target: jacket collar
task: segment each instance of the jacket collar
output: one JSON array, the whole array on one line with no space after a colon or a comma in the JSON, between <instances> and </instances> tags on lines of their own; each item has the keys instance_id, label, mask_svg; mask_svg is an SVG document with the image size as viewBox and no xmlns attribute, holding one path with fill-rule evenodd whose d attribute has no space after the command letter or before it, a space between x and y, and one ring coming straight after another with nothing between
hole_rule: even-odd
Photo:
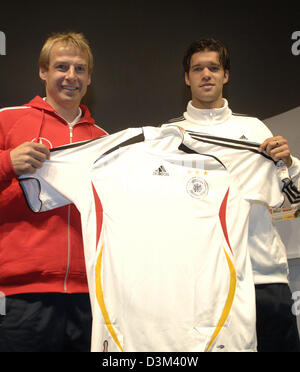
<instances>
[{"instance_id":1,"label":"jacket collar","mask_svg":"<svg viewBox=\"0 0 300 372\"><path fill-rule=\"evenodd\" d=\"M33 108L35 108L42 111L51 113L57 116L58 117L60 117L58 113L54 110L52 106L47 103L44 99L39 96L36 96L27 104L24 106L29 106ZM79 107L81 111L81 119L78 121L81 123L83 122L88 123L94 125L95 121L91 116L90 112L87 107L87 106L84 105L80 105Z\"/></svg>"},{"instance_id":2,"label":"jacket collar","mask_svg":"<svg viewBox=\"0 0 300 372\"><path fill-rule=\"evenodd\" d=\"M228 105L228 101L223 98L223 105L221 108L211 109L198 109L193 106L190 100L187 106L187 110L184 114L185 119L196 124L205 125L209 125L214 124L212 125L220 124L227 120L231 116L232 112Z\"/></svg>"}]
</instances>

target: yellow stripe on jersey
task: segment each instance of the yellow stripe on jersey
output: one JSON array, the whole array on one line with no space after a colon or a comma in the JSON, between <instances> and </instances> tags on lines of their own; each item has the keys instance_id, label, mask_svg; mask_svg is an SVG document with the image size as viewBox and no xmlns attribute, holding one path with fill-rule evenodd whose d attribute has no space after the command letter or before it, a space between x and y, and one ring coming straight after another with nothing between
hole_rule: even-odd
<instances>
[{"instance_id":1,"label":"yellow stripe on jersey","mask_svg":"<svg viewBox=\"0 0 300 372\"><path fill-rule=\"evenodd\" d=\"M95 274L96 288L96 294L97 300L103 315L105 322L106 325L113 339L121 351L123 352L123 349L119 341L116 333L111 323L106 306L105 305L103 292L101 276L102 257L103 255L103 244L102 246L96 264Z\"/></svg>"},{"instance_id":2,"label":"yellow stripe on jersey","mask_svg":"<svg viewBox=\"0 0 300 372\"><path fill-rule=\"evenodd\" d=\"M230 283L228 295L225 304L222 314L214 332L210 341L205 351L209 351L216 338L220 332L226 321L230 312L233 303L236 287L236 272L233 264L230 258L225 249L224 250L229 268L230 274Z\"/></svg>"}]
</instances>

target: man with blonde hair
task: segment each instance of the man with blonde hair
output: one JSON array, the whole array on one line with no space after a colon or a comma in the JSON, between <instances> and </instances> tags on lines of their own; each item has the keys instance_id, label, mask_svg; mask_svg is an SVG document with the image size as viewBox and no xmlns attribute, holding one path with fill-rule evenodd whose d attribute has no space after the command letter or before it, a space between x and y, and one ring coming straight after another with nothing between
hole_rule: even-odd
<instances>
[{"instance_id":1,"label":"man with blonde hair","mask_svg":"<svg viewBox=\"0 0 300 372\"><path fill-rule=\"evenodd\" d=\"M6 297L6 311L0 329L0 351L89 351L91 323L91 316L82 240L80 216L74 205L59 208L52 212L35 214L29 210L16 178L25 173L34 173L50 156L49 148L102 136L108 134L96 125L87 107L80 104L91 82L91 75L93 68L93 56L87 40L81 33L70 32L51 35L46 41L41 51L39 62L39 76L45 82L46 98L37 96L24 106L4 108L0 110L0 290Z\"/></svg>"},{"instance_id":2,"label":"man with blonde hair","mask_svg":"<svg viewBox=\"0 0 300 372\"><path fill-rule=\"evenodd\" d=\"M51 50L54 44L58 42L67 46L72 46L78 49L87 54L88 69L88 73L91 74L94 66L93 55L87 40L86 39L83 34L79 33L70 32L66 33L56 33L49 37L44 44L41 50L39 58L39 66L48 69L49 67L49 62Z\"/></svg>"}]
</instances>

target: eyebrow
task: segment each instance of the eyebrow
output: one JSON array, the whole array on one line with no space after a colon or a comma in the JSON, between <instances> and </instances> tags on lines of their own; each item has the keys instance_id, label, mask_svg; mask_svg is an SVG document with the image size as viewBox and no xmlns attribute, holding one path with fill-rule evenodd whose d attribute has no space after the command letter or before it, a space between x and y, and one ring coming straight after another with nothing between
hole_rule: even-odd
<instances>
[{"instance_id":1,"label":"eyebrow","mask_svg":"<svg viewBox=\"0 0 300 372\"><path fill-rule=\"evenodd\" d=\"M66 64L73 64L66 60L58 60L54 62L53 65ZM88 66L88 63L74 63L74 65L79 66Z\"/></svg>"},{"instance_id":2,"label":"eyebrow","mask_svg":"<svg viewBox=\"0 0 300 372\"><path fill-rule=\"evenodd\" d=\"M212 66L216 66L218 67L222 65L219 63L212 62L208 61L210 62L203 62L197 63L193 65L191 65L191 68L197 67L199 66L200 67L204 65L206 66L207 65Z\"/></svg>"}]
</instances>

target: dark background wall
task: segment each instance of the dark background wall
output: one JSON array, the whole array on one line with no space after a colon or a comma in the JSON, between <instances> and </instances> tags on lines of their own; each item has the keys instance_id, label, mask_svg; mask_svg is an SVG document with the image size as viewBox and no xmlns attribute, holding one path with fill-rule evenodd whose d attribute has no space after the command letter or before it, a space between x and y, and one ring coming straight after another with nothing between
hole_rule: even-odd
<instances>
[{"instance_id":1,"label":"dark background wall","mask_svg":"<svg viewBox=\"0 0 300 372\"><path fill-rule=\"evenodd\" d=\"M67 0L45 2L2 0L0 7L0 31L5 33L6 55L1 55L2 46L0 38L0 108L24 104L37 94L43 96L45 91L38 75L38 59L40 50L47 36L53 32L71 30L83 32L90 41L95 57L95 69L92 79L92 84L84 101L89 107L98 124L111 133L130 126L155 125L182 114L190 95L183 81L182 57L186 48L193 40L203 36L213 36L223 41L230 49L232 66L230 81L224 92L233 111L256 116L265 121L276 134L281 134L288 139L294 155L300 156L300 2L285 1L281 2L253 1L242 2L214 1L173 0L149 1L113 0L99 1L83 0L79 2ZM300 218L289 222L285 221L279 227L290 257L300 257ZM300 259L290 268L292 291L300 290ZM292 35L297 31L296 40L292 40Z\"/></svg>"},{"instance_id":2,"label":"dark background wall","mask_svg":"<svg viewBox=\"0 0 300 372\"><path fill-rule=\"evenodd\" d=\"M110 1L96 3L88 0L79 3L69 0L58 2L19 2L0 6L0 30L6 35L6 55L0 55L0 107L21 105L37 94L44 96L43 86L39 79L37 61L43 42L51 32L70 30L83 32L90 41L95 57L95 68L90 89L85 99L98 124L111 132L131 126L158 124L172 117L180 116L185 109L189 93L183 82L183 72L181 62L184 51L191 41L202 36L214 36L227 44L231 52L232 66L230 81L225 92L233 111L256 116L263 120L299 106L300 56L292 54L292 46L296 41L291 39L293 32L300 29L300 3L296 6L289 2L256 4L252 1L247 4L229 5L225 2L177 1Z\"/></svg>"}]
</instances>

